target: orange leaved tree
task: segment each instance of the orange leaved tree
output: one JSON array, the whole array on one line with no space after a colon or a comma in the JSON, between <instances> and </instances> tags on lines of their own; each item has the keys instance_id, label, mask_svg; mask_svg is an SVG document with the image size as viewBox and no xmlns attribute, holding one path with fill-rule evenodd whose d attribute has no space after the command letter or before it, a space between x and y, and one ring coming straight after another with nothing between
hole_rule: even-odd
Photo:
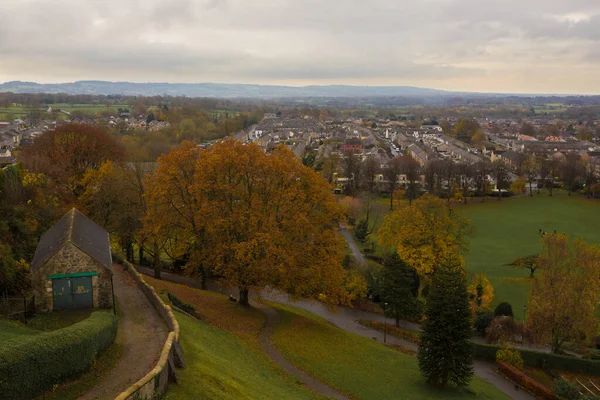
<instances>
[{"instance_id":1,"label":"orange leaved tree","mask_svg":"<svg viewBox=\"0 0 600 400\"><path fill-rule=\"evenodd\" d=\"M159 166L148 185L148 212L146 223L157 235L168 236L172 247L179 247L189 255L188 269L193 273L199 268L209 269L232 285L239 288L241 304L247 305L249 289L259 290L266 286L284 291L296 297L314 298L331 304L345 303L351 295L343 286L349 281L340 263L344 253L343 241L337 233L338 222L342 217L342 209L332 194L329 184L315 172L305 166L286 148L278 148L268 156L258 146L226 141L203 150L188 143L171 153L159 159Z\"/></svg>"}]
</instances>

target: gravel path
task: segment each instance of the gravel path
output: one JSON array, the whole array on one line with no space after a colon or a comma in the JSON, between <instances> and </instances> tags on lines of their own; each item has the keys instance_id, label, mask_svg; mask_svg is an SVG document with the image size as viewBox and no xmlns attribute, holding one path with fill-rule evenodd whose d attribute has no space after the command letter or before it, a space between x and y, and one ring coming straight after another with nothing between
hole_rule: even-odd
<instances>
[{"instance_id":1,"label":"gravel path","mask_svg":"<svg viewBox=\"0 0 600 400\"><path fill-rule=\"evenodd\" d=\"M116 298L120 317L116 343L122 345L122 356L113 370L106 376L102 382L80 398L85 400L102 399L113 399L125 389L143 377L154 368L166 339L168 331L163 321L136 284L132 276L123 270L120 265L113 265L113 279Z\"/></svg>"},{"instance_id":2,"label":"gravel path","mask_svg":"<svg viewBox=\"0 0 600 400\"><path fill-rule=\"evenodd\" d=\"M259 335L259 342L263 350L276 364L301 381L314 392L340 400L349 400L344 395L320 381L314 378L302 371L286 360L280 354L271 343L270 339L276 328L280 322L280 315L276 310L263 304L252 302L252 306L263 311L267 317L267 322L263 329Z\"/></svg>"},{"instance_id":3,"label":"gravel path","mask_svg":"<svg viewBox=\"0 0 600 400\"><path fill-rule=\"evenodd\" d=\"M340 231L347 243L357 263L362 265L366 265L366 260L364 256L360 250L351 232L346 229L341 229Z\"/></svg>"}]
</instances>

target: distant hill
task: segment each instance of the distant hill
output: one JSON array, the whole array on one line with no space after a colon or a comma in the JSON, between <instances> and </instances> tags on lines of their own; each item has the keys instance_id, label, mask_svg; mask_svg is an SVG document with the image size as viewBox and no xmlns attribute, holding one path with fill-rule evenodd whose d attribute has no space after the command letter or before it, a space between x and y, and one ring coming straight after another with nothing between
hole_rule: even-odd
<instances>
[{"instance_id":1,"label":"distant hill","mask_svg":"<svg viewBox=\"0 0 600 400\"><path fill-rule=\"evenodd\" d=\"M307 86L301 87L243 84L199 83L140 83L96 81L79 81L71 83L47 84L40 84L33 82L12 81L0 84L0 92L27 93L56 93L102 95L113 95L117 94L126 95L154 96L158 95L223 98L284 98L315 97L413 97L417 98L428 97L436 97L453 94L452 92L407 86L350 86L342 85L320 86Z\"/></svg>"}]
</instances>

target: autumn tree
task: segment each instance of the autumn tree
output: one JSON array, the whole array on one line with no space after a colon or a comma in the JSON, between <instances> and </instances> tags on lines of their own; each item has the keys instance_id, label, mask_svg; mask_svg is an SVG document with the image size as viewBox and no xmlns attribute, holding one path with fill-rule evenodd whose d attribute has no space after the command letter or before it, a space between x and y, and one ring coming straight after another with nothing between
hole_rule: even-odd
<instances>
[{"instance_id":1,"label":"autumn tree","mask_svg":"<svg viewBox=\"0 0 600 400\"><path fill-rule=\"evenodd\" d=\"M473 376L472 351L472 345L470 341L472 334L472 317L467 289L466 273L461 264L461 260L450 256L446 259L441 259L433 279L432 287L427 300L425 315L426 319L422 325L422 330L417 358L421 372L429 384L437 386L445 386L452 383L458 386L467 386Z\"/></svg>"},{"instance_id":2,"label":"autumn tree","mask_svg":"<svg viewBox=\"0 0 600 400\"><path fill-rule=\"evenodd\" d=\"M79 197L79 201L86 209L88 216L109 232L118 238L120 246L125 252L127 260L133 261L133 246L137 234L141 227L141 220L144 210L141 197L136 184L135 171L126 166L117 164L110 161L105 161L96 169L90 169L85 173L81 183L85 190Z\"/></svg>"},{"instance_id":3,"label":"autumn tree","mask_svg":"<svg viewBox=\"0 0 600 400\"><path fill-rule=\"evenodd\" d=\"M484 308L489 306L493 300L494 294L493 286L485 274L480 273L473 276L468 288L469 296L472 303L474 309L484 307Z\"/></svg>"},{"instance_id":4,"label":"autumn tree","mask_svg":"<svg viewBox=\"0 0 600 400\"><path fill-rule=\"evenodd\" d=\"M366 189L371 193L374 193L376 186L376 176L380 171L379 165L374 155L369 155L362 163L362 168L360 168L363 176L362 180Z\"/></svg>"},{"instance_id":5,"label":"autumn tree","mask_svg":"<svg viewBox=\"0 0 600 400\"><path fill-rule=\"evenodd\" d=\"M591 188L597 182L596 166L589 155L590 154L585 154L581 159L581 169L582 177L584 181L585 185L585 190L586 198L590 198L592 193Z\"/></svg>"},{"instance_id":6,"label":"autumn tree","mask_svg":"<svg viewBox=\"0 0 600 400\"><path fill-rule=\"evenodd\" d=\"M597 300L600 295L600 248L586 244L582 239L569 240L566 234L548 234L543 238L543 250L538 259L538 264L543 273L533 279L530 296L527 323L535 339L539 342L549 345L554 353L558 353L567 340L589 340L598 333L598 321L595 315Z\"/></svg>"},{"instance_id":7,"label":"autumn tree","mask_svg":"<svg viewBox=\"0 0 600 400\"><path fill-rule=\"evenodd\" d=\"M490 183L488 177L492 172L492 166L488 159L479 161L475 165L475 187L476 185L478 195L481 196L481 202L485 202L485 199L490 189Z\"/></svg>"},{"instance_id":8,"label":"autumn tree","mask_svg":"<svg viewBox=\"0 0 600 400\"><path fill-rule=\"evenodd\" d=\"M538 259L539 255L535 254L536 255L531 255L523 257L518 258L508 264L509 266L528 269L530 272L530 278L534 278L534 274L538 267Z\"/></svg>"},{"instance_id":9,"label":"autumn tree","mask_svg":"<svg viewBox=\"0 0 600 400\"><path fill-rule=\"evenodd\" d=\"M454 126L453 135L459 139L469 142L473 136L475 136L478 130L481 130L481 127L477 121L473 119L464 119L460 118Z\"/></svg>"},{"instance_id":10,"label":"autumn tree","mask_svg":"<svg viewBox=\"0 0 600 400\"><path fill-rule=\"evenodd\" d=\"M517 195L521 195L525 194L527 190L525 178L521 177L516 178L510 185L510 191L515 194Z\"/></svg>"},{"instance_id":11,"label":"autumn tree","mask_svg":"<svg viewBox=\"0 0 600 400\"><path fill-rule=\"evenodd\" d=\"M44 174L56 184L67 202L73 201L85 190L81 185L81 180L88 169L98 169L104 160L119 161L124 157L123 147L113 138L104 131L95 128L89 125L81 124L65 124L45 133L35 140L34 144L24 149L22 155L23 163L29 171Z\"/></svg>"},{"instance_id":12,"label":"autumn tree","mask_svg":"<svg viewBox=\"0 0 600 400\"><path fill-rule=\"evenodd\" d=\"M474 165L467 162L465 162L458 165L457 170L457 175L460 183L459 184L462 195L463 203L466 204L467 203L467 199L471 191L472 186L476 175L476 170Z\"/></svg>"},{"instance_id":13,"label":"autumn tree","mask_svg":"<svg viewBox=\"0 0 600 400\"><path fill-rule=\"evenodd\" d=\"M509 184L508 179L509 179L508 170L506 163L500 159L496 159L492 164L492 173L496 182L496 187L499 201L501 197L502 191L509 188Z\"/></svg>"},{"instance_id":14,"label":"autumn tree","mask_svg":"<svg viewBox=\"0 0 600 400\"><path fill-rule=\"evenodd\" d=\"M404 204L401 208L386 216L378 232L378 242L384 248L395 249L402 260L415 269L421 276L433 274L437 266L449 255L454 255L458 259L462 260L461 255L467 249L469 236L471 232L471 222L457 211L447 206L444 201L434 196L427 194L412 202L412 205Z\"/></svg>"},{"instance_id":15,"label":"autumn tree","mask_svg":"<svg viewBox=\"0 0 600 400\"><path fill-rule=\"evenodd\" d=\"M259 290L266 286L286 292L295 297L313 298L331 304L345 303L351 297L345 287L347 277L341 264L344 251L343 239L337 233L338 222L342 217L342 209L332 194L330 186L317 173L303 165L288 148L278 147L268 156L258 146L226 141L204 150L196 149L189 143L177 151L185 154L171 154L159 159L159 166L148 191L149 203L156 204L157 210L151 217L150 223L165 226L171 220L183 222L181 228L169 232L175 242L182 242L185 247L193 245L192 262L187 267L192 273L200 264L206 266L230 285L239 288L241 304L248 305L250 289ZM192 184L178 183L179 179L192 182Z\"/></svg>"},{"instance_id":16,"label":"autumn tree","mask_svg":"<svg viewBox=\"0 0 600 400\"><path fill-rule=\"evenodd\" d=\"M526 180L529 186L529 196L533 196L532 184L536 181L539 172L540 166L538 158L533 154L529 154L524 166L524 171L526 178Z\"/></svg>"}]
</instances>

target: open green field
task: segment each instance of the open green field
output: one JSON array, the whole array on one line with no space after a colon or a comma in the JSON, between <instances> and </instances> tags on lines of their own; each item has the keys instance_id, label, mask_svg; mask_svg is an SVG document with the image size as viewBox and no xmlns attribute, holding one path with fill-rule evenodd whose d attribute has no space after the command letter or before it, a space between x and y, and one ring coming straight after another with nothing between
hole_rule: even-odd
<instances>
[{"instance_id":1,"label":"open green field","mask_svg":"<svg viewBox=\"0 0 600 400\"><path fill-rule=\"evenodd\" d=\"M484 272L489 278L495 290L494 306L503 301L509 302L513 307L516 318L523 318L523 306L527 304L529 289L529 271L505 266L518 257L539 253L542 247L539 229L546 232L556 231L566 233L571 237L580 237L592 244L600 244L600 202L573 195L569 197L566 192L558 191L550 198L544 190L541 195L527 196L499 201L492 199L483 204L475 202L458 208L472 221L475 231L470 244L470 252L466 257L467 269L473 272Z\"/></svg>"},{"instance_id":2,"label":"open green field","mask_svg":"<svg viewBox=\"0 0 600 400\"><path fill-rule=\"evenodd\" d=\"M279 305L274 305L282 315L282 321L272 337L273 343L286 359L308 373L357 399L507 399L508 397L489 384L475 378L468 389L436 389L426 385L419 371L416 357L404 354L386 347L379 343L341 330L332 326L326 321L302 310Z\"/></svg>"},{"instance_id":3,"label":"open green field","mask_svg":"<svg viewBox=\"0 0 600 400\"><path fill-rule=\"evenodd\" d=\"M94 115L98 112L109 110L113 113L117 112L119 108L129 108L129 105L125 104L115 104L108 107L102 104L76 104L58 103L56 104L50 104L51 107L56 110L61 109L70 112L77 110L89 115ZM12 115L15 118L21 118L26 117L31 108L16 104L10 107L0 107L0 121L6 120L8 115ZM47 107L43 107L34 108L42 113L42 117L46 114Z\"/></svg>"}]
</instances>

